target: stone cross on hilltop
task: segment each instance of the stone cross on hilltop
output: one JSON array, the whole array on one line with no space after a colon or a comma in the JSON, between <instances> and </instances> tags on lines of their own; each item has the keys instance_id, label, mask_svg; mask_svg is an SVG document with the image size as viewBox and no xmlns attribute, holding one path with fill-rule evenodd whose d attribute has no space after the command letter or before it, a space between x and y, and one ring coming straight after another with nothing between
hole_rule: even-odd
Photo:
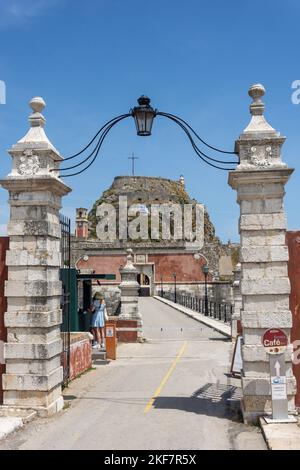
<instances>
[{"instance_id":1,"label":"stone cross on hilltop","mask_svg":"<svg viewBox=\"0 0 300 470\"><path fill-rule=\"evenodd\" d=\"M139 157L135 157L133 152L131 157L128 157L128 159L132 160L132 176L135 176L135 160L139 159Z\"/></svg>"}]
</instances>

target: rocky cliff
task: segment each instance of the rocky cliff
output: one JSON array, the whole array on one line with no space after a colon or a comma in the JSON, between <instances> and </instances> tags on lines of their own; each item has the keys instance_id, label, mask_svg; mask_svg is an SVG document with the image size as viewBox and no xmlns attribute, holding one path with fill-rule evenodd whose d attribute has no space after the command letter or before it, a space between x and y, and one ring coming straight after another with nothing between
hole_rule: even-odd
<instances>
[{"instance_id":1,"label":"rocky cliff","mask_svg":"<svg viewBox=\"0 0 300 470\"><path fill-rule=\"evenodd\" d=\"M90 226L89 230L90 238L96 238L96 231L97 219L96 212L98 204L107 203L112 204L118 213L118 204L120 196L127 196L128 207L133 204L141 204L149 209L151 204L169 204L173 203L182 205L187 204L191 204L195 205L198 201L191 199L184 186L184 182L183 177L178 181L157 177L129 176L119 176L114 179L112 184L95 202L88 216ZM205 243L211 243L219 245L220 243L215 234L215 229L206 210L204 211L204 235ZM195 220L193 220L193 225L195 224Z\"/></svg>"}]
</instances>

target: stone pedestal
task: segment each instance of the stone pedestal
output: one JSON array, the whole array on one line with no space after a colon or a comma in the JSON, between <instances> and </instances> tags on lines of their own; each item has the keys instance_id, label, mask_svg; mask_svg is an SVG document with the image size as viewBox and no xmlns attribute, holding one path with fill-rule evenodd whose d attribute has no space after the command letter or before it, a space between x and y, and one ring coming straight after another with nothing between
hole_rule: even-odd
<instances>
[{"instance_id":1,"label":"stone pedestal","mask_svg":"<svg viewBox=\"0 0 300 470\"><path fill-rule=\"evenodd\" d=\"M61 264L59 211L61 207L61 197L71 190L57 177L59 162L62 158L50 142L44 131L45 120L41 113L45 105L41 98L35 98L30 102L33 112L29 119L31 126L27 134L9 152L12 158L12 171L0 184L9 191L10 219L8 226L8 234L10 238L9 249L6 255L6 263L8 267L8 280L5 287L5 294L7 298L7 311L5 315L5 325L7 329L7 340L4 351L6 366L6 373L3 377L4 398L3 403L5 407L35 409L42 416L50 415L60 410L64 404L61 392L62 373L61 360L62 344L60 330L62 319L60 304L62 288L59 279L59 269Z\"/></svg>"},{"instance_id":2,"label":"stone pedestal","mask_svg":"<svg viewBox=\"0 0 300 470\"><path fill-rule=\"evenodd\" d=\"M121 308L120 319L125 320L136 320L138 323L138 338L142 338L142 319L141 315L139 311L138 301L139 295L138 296L139 285L137 279L138 271L133 264L132 249L127 249L127 262L124 268L120 269L121 279L121 283L119 287L121 291Z\"/></svg>"},{"instance_id":3,"label":"stone pedestal","mask_svg":"<svg viewBox=\"0 0 300 470\"><path fill-rule=\"evenodd\" d=\"M269 359L262 345L262 335L267 328L283 328L289 337L292 319L289 309L289 301L290 285L287 272L288 251L285 240L286 218L283 205L284 187L293 171L281 159L281 147L285 140L266 121L263 115L264 105L260 98L266 93L262 85L255 85L249 89L249 94L253 99L250 109L252 116L251 122L237 141L236 148L240 156L240 163L235 171L229 174L229 185L237 191L237 201L240 206L240 217L239 228L241 240L241 283L242 305L241 314L244 344L242 349L244 374L242 379L243 397L243 413L245 422L256 422L259 416L271 412L271 404L269 370ZM290 343L286 352L287 386L290 413L294 411L295 379L293 375L291 359L292 346Z\"/></svg>"},{"instance_id":4,"label":"stone pedestal","mask_svg":"<svg viewBox=\"0 0 300 470\"><path fill-rule=\"evenodd\" d=\"M239 333L239 326L241 319L242 298L240 286L241 272L241 265L242 264L238 263L233 271L233 281L232 285L233 299L233 311L231 321L231 337L234 341Z\"/></svg>"}]
</instances>

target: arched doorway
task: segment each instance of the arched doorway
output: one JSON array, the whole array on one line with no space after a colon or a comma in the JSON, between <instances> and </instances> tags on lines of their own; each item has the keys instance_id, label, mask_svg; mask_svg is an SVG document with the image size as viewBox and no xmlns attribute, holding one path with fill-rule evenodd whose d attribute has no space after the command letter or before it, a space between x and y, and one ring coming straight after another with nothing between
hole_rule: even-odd
<instances>
[{"instance_id":1,"label":"arched doorway","mask_svg":"<svg viewBox=\"0 0 300 470\"><path fill-rule=\"evenodd\" d=\"M139 296L143 297L150 296L150 280L149 276L143 273L139 273L137 277L137 282L138 282L140 286L139 291Z\"/></svg>"}]
</instances>

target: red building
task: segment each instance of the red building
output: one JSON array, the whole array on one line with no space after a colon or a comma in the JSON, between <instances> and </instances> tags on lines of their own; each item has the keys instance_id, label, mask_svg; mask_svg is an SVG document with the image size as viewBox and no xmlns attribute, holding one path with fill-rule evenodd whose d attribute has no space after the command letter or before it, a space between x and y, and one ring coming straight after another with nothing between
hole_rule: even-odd
<instances>
[{"instance_id":1,"label":"red building","mask_svg":"<svg viewBox=\"0 0 300 470\"><path fill-rule=\"evenodd\" d=\"M292 312L293 326L291 332L291 341L294 342L295 359L300 360L300 231L294 231L290 232L287 232L287 238L286 238L289 251L289 257L288 272L291 285L290 306L291 314ZM297 381L297 393L295 398L297 406L300 406L300 363L295 362L294 360L293 371Z\"/></svg>"}]
</instances>

